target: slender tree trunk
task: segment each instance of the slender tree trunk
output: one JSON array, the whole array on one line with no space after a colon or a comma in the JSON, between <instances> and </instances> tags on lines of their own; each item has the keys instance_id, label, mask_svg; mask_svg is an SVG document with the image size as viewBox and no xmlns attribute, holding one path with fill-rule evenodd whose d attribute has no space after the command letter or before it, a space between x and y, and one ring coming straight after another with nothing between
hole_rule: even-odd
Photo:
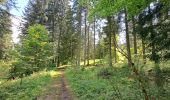
<instances>
[{"instance_id":1,"label":"slender tree trunk","mask_svg":"<svg viewBox=\"0 0 170 100\"><path fill-rule=\"evenodd\" d=\"M98 41L99 49L99 53L100 65L101 63L101 54L102 54L101 50L101 46L100 35L101 34L99 30L99 34L98 32L99 36L99 43Z\"/></svg>"},{"instance_id":2,"label":"slender tree trunk","mask_svg":"<svg viewBox=\"0 0 170 100\"><path fill-rule=\"evenodd\" d=\"M135 30L135 20L133 16L132 15L132 20L133 28L133 32L134 44L134 54L137 55L137 38Z\"/></svg>"},{"instance_id":3,"label":"slender tree trunk","mask_svg":"<svg viewBox=\"0 0 170 100\"><path fill-rule=\"evenodd\" d=\"M153 22L152 18L150 22L151 32L151 44L152 52L151 50L152 55L151 53L151 59L154 61L155 65L156 81L155 79L155 81L158 87L159 87L163 86L160 84L162 83L161 80L161 70L159 64L159 59L156 53L155 41L154 43L154 41L156 36L155 35L153 27ZM149 5L149 14L151 14L151 9Z\"/></svg>"},{"instance_id":4,"label":"slender tree trunk","mask_svg":"<svg viewBox=\"0 0 170 100\"><path fill-rule=\"evenodd\" d=\"M128 15L127 17L127 12L125 8L125 20L126 34L126 39L127 51L127 55L129 60L128 61L129 68L131 65L131 61L132 63L131 56L130 45L129 36L128 23L128 17L127 19Z\"/></svg>"},{"instance_id":5,"label":"slender tree trunk","mask_svg":"<svg viewBox=\"0 0 170 100\"><path fill-rule=\"evenodd\" d=\"M94 56L93 58L94 62L94 66L95 64L96 54L95 51L96 53L95 42L96 28L96 22L95 24L96 19L94 15Z\"/></svg>"},{"instance_id":6,"label":"slender tree trunk","mask_svg":"<svg viewBox=\"0 0 170 100\"><path fill-rule=\"evenodd\" d=\"M57 51L57 67L61 66L60 65L60 45L61 35L62 29L60 25L59 28L59 33L58 38Z\"/></svg>"},{"instance_id":7,"label":"slender tree trunk","mask_svg":"<svg viewBox=\"0 0 170 100\"><path fill-rule=\"evenodd\" d=\"M109 25L108 32L109 46L109 66L112 67L112 56L111 43L111 31L112 33L111 29L112 31L111 26L111 17L109 16L108 15L107 20Z\"/></svg>"},{"instance_id":8,"label":"slender tree trunk","mask_svg":"<svg viewBox=\"0 0 170 100\"><path fill-rule=\"evenodd\" d=\"M117 54L116 47L117 49L116 45L117 46L116 33L117 31L116 24L113 18L113 25L114 25L116 26L113 26L113 30L114 28L113 33L113 41L114 49L114 53L115 59L114 57L114 62L117 63Z\"/></svg>"},{"instance_id":9,"label":"slender tree trunk","mask_svg":"<svg viewBox=\"0 0 170 100\"><path fill-rule=\"evenodd\" d=\"M70 48L71 52L71 65L73 65L73 58L74 60L73 55L73 38L71 34Z\"/></svg>"},{"instance_id":10,"label":"slender tree trunk","mask_svg":"<svg viewBox=\"0 0 170 100\"><path fill-rule=\"evenodd\" d=\"M52 14L53 12L52 21L52 35L53 49L53 56L54 54L53 60L53 64L57 63L56 62L56 54L57 56L56 52L55 41L55 9L53 7L53 11ZM54 7L56 3L54 1Z\"/></svg>"},{"instance_id":11,"label":"slender tree trunk","mask_svg":"<svg viewBox=\"0 0 170 100\"><path fill-rule=\"evenodd\" d=\"M86 22L87 16L87 11L86 10L88 9L85 9L85 21L84 19L85 23L85 30L84 43L84 67L86 64L86 56L87 52L85 51L87 51L86 44L87 30L87 20Z\"/></svg>"},{"instance_id":12,"label":"slender tree trunk","mask_svg":"<svg viewBox=\"0 0 170 100\"><path fill-rule=\"evenodd\" d=\"M81 56L80 58L81 55L81 51L80 53L81 49L81 26L82 22L81 17L82 19L81 15L82 11L80 10L82 9L81 6L79 6L78 11L78 33L77 37L78 41L77 53L76 60L77 58L77 62L76 65L79 66L80 66L80 62Z\"/></svg>"},{"instance_id":13,"label":"slender tree trunk","mask_svg":"<svg viewBox=\"0 0 170 100\"><path fill-rule=\"evenodd\" d=\"M89 23L88 30L88 41L87 54L87 65L89 65L89 55L90 51L89 53L90 49L90 25Z\"/></svg>"},{"instance_id":14,"label":"slender tree trunk","mask_svg":"<svg viewBox=\"0 0 170 100\"><path fill-rule=\"evenodd\" d=\"M114 33L113 38L114 50L114 56L115 54L114 62L117 63L117 54L116 47L117 49L116 44L117 46L116 37L116 33L114 31L113 35Z\"/></svg>"},{"instance_id":15,"label":"slender tree trunk","mask_svg":"<svg viewBox=\"0 0 170 100\"><path fill-rule=\"evenodd\" d=\"M145 51L145 43L143 38L142 41L142 47L143 59L144 64L146 64L146 60Z\"/></svg>"}]
</instances>

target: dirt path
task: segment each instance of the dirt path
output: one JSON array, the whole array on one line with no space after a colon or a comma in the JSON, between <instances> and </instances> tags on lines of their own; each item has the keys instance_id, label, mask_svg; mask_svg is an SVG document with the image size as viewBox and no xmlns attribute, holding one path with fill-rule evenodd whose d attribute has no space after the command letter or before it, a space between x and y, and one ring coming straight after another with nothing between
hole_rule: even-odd
<instances>
[{"instance_id":1,"label":"dirt path","mask_svg":"<svg viewBox=\"0 0 170 100\"><path fill-rule=\"evenodd\" d=\"M60 75L56 77L54 77L54 79L53 83L48 86L47 88L48 88L46 92L43 96L38 97L37 100L73 100L73 97L68 86L68 84L65 77L64 73L64 69L61 69L60 71Z\"/></svg>"}]
</instances>

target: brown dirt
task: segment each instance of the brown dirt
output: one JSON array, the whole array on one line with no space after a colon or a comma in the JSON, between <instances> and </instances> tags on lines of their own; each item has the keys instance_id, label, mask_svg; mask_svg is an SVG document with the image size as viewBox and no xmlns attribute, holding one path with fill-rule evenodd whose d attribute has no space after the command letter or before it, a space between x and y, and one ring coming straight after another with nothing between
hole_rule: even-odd
<instances>
[{"instance_id":1,"label":"brown dirt","mask_svg":"<svg viewBox=\"0 0 170 100\"><path fill-rule=\"evenodd\" d=\"M73 97L70 90L66 79L64 73L64 69L62 69L60 70L61 74L57 77L56 76L53 82L53 83L48 86L48 90L44 94L43 96L37 97L37 99L35 100L73 100Z\"/></svg>"}]
</instances>

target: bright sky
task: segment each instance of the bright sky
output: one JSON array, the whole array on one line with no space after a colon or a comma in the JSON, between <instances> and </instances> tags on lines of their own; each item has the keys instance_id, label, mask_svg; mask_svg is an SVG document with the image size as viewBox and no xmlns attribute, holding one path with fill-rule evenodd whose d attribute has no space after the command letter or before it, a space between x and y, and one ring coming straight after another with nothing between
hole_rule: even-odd
<instances>
[{"instance_id":1,"label":"bright sky","mask_svg":"<svg viewBox=\"0 0 170 100\"><path fill-rule=\"evenodd\" d=\"M18 36L21 32L19 28L19 27L21 24L20 25L22 18L24 9L26 6L29 0L16 0L17 4L16 6L19 8L15 9L15 8L11 10L11 14L15 15L16 16L11 18L12 20L12 29L11 27L13 34L12 36L13 40L14 43L18 43L19 41L19 40Z\"/></svg>"}]
</instances>

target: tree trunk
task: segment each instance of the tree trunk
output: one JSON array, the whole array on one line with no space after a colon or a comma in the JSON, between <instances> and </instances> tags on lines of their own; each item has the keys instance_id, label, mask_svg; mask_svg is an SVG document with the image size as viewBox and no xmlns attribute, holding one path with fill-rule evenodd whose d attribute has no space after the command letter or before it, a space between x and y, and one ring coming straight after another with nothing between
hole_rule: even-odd
<instances>
[{"instance_id":1,"label":"tree trunk","mask_svg":"<svg viewBox=\"0 0 170 100\"><path fill-rule=\"evenodd\" d=\"M76 56L77 60L77 64L76 62L77 66L80 66L80 62L81 56L80 58L81 54L81 51L80 53L81 49L81 26L82 22L81 17L82 19L81 15L82 11L80 10L82 9L81 6L79 6L78 11L78 33L77 37L78 41L77 54L77 58Z\"/></svg>"},{"instance_id":2,"label":"tree trunk","mask_svg":"<svg viewBox=\"0 0 170 100\"><path fill-rule=\"evenodd\" d=\"M127 17L127 12L125 8L125 23L126 31L125 29L126 33L126 40L127 50L128 64L129 68L131 65L131 61L132 63L131 57L130 44L129 40L129 36L128 23L128 17L127 19L128 15Z\"/></svg>"},{"instance_id":3,"label":"tree trunk","mask_svg":"<svg viewBox=\"0 0 170 100\"><path fill-rule=\"evenodd\" d=\"M52 35L53 49L53 56L54 54L53 60L53 64L57 63L56 62L56 54L57 56L56 52L55 41L55 9L53 7L53 11L52 22ZM54 3L54 7L55 5L57 3Z\"/></svg>"},{"instance_id":4,"label":"tree trunk","mask_svg":"<svg viewBox=\"0 0 170 100\"><path fill-rule=\"evenodd\" d=\"M137 55L137 38L135 30L135 20L133 16L132 18L133 29L133 33L134 43L134 54Z\"/></svg>"},{"instance_id":5,"label":"tree trunk","mask_svg":"<svg viewBox=\"0 0 170 100\"><path fill-rule=\"evenodd\" d=\"M117 50L116 52L117 44L116 35L117 29L116 24L114 20L113 18L113 25L116 25L114 26L113 27L114 31L113 29L113 41L114 49L114 53L115 59L114 57L114 62L117 63Z\"/></svg>"},{"instance_id":6,"label":"tree trunk","mask_svg":"<svg viewBox=\"0 0 170 100\"><path fill-rule=\"evenodd\" d=\"M71 65L73 65L73 58L74 60L73 55L73 38L71 34L70 48L71 52L70 57L71 55ZM72 34L73 34L73 33L72 32Z\"/></svg>"},{"instance_id":7,"label":"tree trunk","mask_svg":"<svg viewBox=\"0 0 170 100\"><path fill-rule=\"evenodd\" d=\"M87 64L89 67L89 57L90 51L89 53L90 49L90 25L89 23L88 30L88 41L87 54Z\"/></svg>"},{"instance_id":8,"label":"tree trunk","mask_svg":"<svg viewBox=\"0 0 170 100\"><path fill-rule=\"evenodd\" d=\"M111 26L111 17L109 16L108 15L107 19L109 27L108 26L108 31L107 35L108 33L109 45L109 66L112 67L112 56L111 43L111 31L112 33L111 29L112 31Z\"/></svg>"},{"instance_id":9,"label":"tree trunk","mask_svg":"<svg viewBox=\"0 0 170 100\"><path fill-rule=\"evenodd\" d=\"M145 51L145 43L143 38L142 41L142 48L143 60L144 64L146 64L146 60Z\"/></svg>"},{"instance_id":10,"label":"tree trunk","mask_svg":"<svg viewBox=\"0 0 170 100\"><path fill-rule=\"evenodd\" d=\"M158 87L162 86L161 85L161 70L159 64L159 59L156 53L155 41L154 43L154 41L156 36L155 35L153 27L153 22L152 18L150 22L151 32L151 44L152 52L151 50L152 55L151 53L151 59L154 61L155 65L156 81L155 79L155 81ZM149 5L149 14L151 14L151 9Z\"/></svg>"},{"instance_id":11,"label":"tree trunk","mask_svg":"<svg viewBox=\"0 0 170 100\"><path fill-rule=\"evenodd\" d=\"M85 9L85 30L84 43L84 67L86 64L86 56L87 52L85 51L87 51L86 44L87 30L87 20L86 22L87 16L87 11L86 10L88 9Z\"/></svg>"},{"instance_id":12,"label":"tree trunk","mask_svg":"<svg viewBox=\"0 0 170 100\"><path fill-rule=\"evenodd\" d=\"M58 38L57 51L57 61L56 64L58 68L60 65L60 45L61 35L62 29L60 25L59 28L59 33Z\"/></svg>"},{"instance_id":13,"label":"tree trunk","mask_svg":"<svg viewBox=\"0 0 170 100\"><path fill-rule=\"evenodd\" d=\"M94 57L93 56L94 62L94 66L95 64L96 53L95 52L96 52L95 43L95 38L96 32L95 27L96 29L96 22L95 24L96 19L94 15Z\"/></svg>"}]
</instances>

